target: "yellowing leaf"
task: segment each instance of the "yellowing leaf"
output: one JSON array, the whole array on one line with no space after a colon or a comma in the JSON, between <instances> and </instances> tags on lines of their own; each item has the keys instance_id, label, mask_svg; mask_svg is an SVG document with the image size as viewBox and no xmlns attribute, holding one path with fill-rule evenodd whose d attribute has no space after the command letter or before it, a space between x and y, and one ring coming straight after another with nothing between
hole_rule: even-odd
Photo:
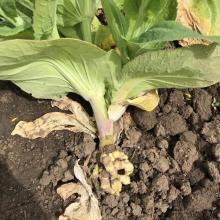
<instances>
[{"instance_id":1,"label":"yellowing leaf","mask_svg":"<svg viewBox=\"0 0 220 220\"><path fill-rule=\"evenodd\" d=\"M151 111L155 109L159 103L159 96L156 90L148 92L147 93L136 98L132 99L127 99L125 103L114 103L109 106L108 111L108 115L111 120L116 121L121 118L122 114L123 115L126 110L127 106L130 105L135 106L146 111Z\"/></svg>"},{"instance_id":2,"label":"yellowing leaf","mask_svg":"<svg viewBox=\"0 0 220 220\"><path fill-rule=\"evenodd\" d=\"M18 123L12 133L12 135L19 135L25 138L33 139L41 137L42 138L46 137L50 132L60 130L68 130L74 132L84 132L91 135L93 137L95 137L96 130L88 115L87 114L80 104L65 97L65 98L59 101L52 102L52 105L58 107L63 110L70 110L73 114L69 114L60 112L54 112L48 113L39 118L32 122L28 122L22 121Z\"/></svg>"},{"instance_id":3,"label":"yellowing leaf","mask_svg":"<svg viewBox=\"0 0 220 220\"><path fill-rule=\"evenodd\" d=\"M220 33L220 28L219 24L220 20L220 13L219 9L220 5L220 1L218 0L207 1L189 0L178 0L178 5L177 16L176 21L181 24L187 27L204 35L219 35ZM207 45L211 42L202 40L191 39L188 39L188 38L181 41L180 42L182 46L188 46L196 44L203 44Z\"/></svg>"},{"instance_id":4,"label":"yellowing leaf","mask_svg":"<svg viewBox=\"0 0 220 220\"><path fill-rule=\"evenodd\" d=\"M81 168L78 163L77 161L74 167L74 173L76 177L79 181L79 183L68 183L61 186L57 189L57 192L65 202L69 197L75 193L79 194L80 196L78 200L76 201L67 206L64 212L64 214L59 217L59 220L101 220L101 215L100 210L98 205L98 201L93 194L91 187L88 183L87 184L86 178Z\"/></svg>"},{"instance_id":5,"label":"yellowing leaf","mask_svg":"<svg viewBox=\"0 0 220 220\"><path fill-rule=\"evenodd\" d=\"M130 99L126 101L131 105L135 106L146 111L151 111L153 110L158 106L159 102L159 96L156 90L154 91L149 92L145 95L140 96L134 99Z\"/></svg>"}]
</instances>

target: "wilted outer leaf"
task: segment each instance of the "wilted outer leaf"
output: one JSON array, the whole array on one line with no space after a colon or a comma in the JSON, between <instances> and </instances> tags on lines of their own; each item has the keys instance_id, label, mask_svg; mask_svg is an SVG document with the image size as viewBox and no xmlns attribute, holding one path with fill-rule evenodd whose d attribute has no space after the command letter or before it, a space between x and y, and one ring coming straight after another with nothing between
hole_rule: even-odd
<instances>
[{"instance_id":1,"label":"wilted outer leaf","mask_svg":"<svg viewBox=\"0 0 220 220\"><path fill-rule=\"evenodd\" d=\"M205 35L220 35L220 1L218 0L202 0L204 1L198 0L178 0L178 4L177 19L178 22L191 29L199 32Z\"/></svg>"},{"instance_id":2,"label":"wilted outer leaf","mask_svg":"<svg viewBox=\"0 0 220 220\"><path fill-rule=\"evenodd\" d=\"M26 122L22 121L18 123L12 133L12 135L19 135L26 138L33 139L41 137L42 138L47 136L50 132L58 130L68 130L74 132L84 132L89 134L93 137L95 137L96 130L89 117L85 111L80 104L67 98L63 98L65 99L55 102L53 102L53 106L56 106L63 110L69 110L74 114L69 114L58 112L54 112L48 113L39 118L32 122Z\"/></svg>"},{"instance_id":3,"label":"wilted outer leaf","mask_svg":"<svg viewBox=\"0 0 220 220\"><path fill-rule=\"evenodd\" d=\"M159 102L160 99L158 94L157 91L150 91L152 92L148 92L144 95L142 95L136 98L132 99L128 99L127 102L131 105L135 106L143 110L148 111L152 111L158 106Z\"/></svg>"},{"instance_id":4,"label":"wilted outer leaf","mask_svg":"<svg viewBox=\"0 0 220 220\"><path fill-rule=\"evenodd\" d=\"M57 193L65 200L70 196L75 193L80 194L80 200L73 203L72 203L66 208L64 214L58 218L60 220L64 219L69 220L101 220L101 215L100 210L98 205L98 201L95 197L92 191L91 187L87 182L84 174L81 168L78 164L78 162L77 162L74 167L74 173L76 177L80 182L76 184L77 183L68 183L61 186L57 189Z\"/></svg>"},{"instance_id":5,"label":"wilted outer leaf","mask_svg":"<svg viewBox=\"0 0 220 220\"><path fill-rule=\"evenodd\" d=\"M158 91L151 91L132 99L123 100L125 101L121 103L114 103L109 106L108 111L108 115L111 120L116 121L121 118L121 117L124 113L129 104L130 105L137 107L146 111L151 111L155 109L159 103L159 96L157 92Z\"/></svg>"},{"instance_id":6,"label":"wilted outer leaf","mask_svg":"<svg viewBox=\"0 0 220 220\"><path fill-rule=\"evenodd\" d=\"M85 126L90 130L94 132L95 132L93 122L91 126L91 121L88 114L86 112L81 105L77 102L72 100L67 97L64 97L63 99L56 101L52 101L52 107L57 107L62 110L70 111L76 117L79 122L80 123Z\"/></svg>"},{"instance_id":7,"label":"wilted outer leaf","mask_svg":"<svg viewBox=\"0 0 220 220\"><path fill-rule=\"evenodd\" d=\"M55 39L59 38L59 35L57 29L57 20L56 22L57 16L56 14L57 10L57 0L35 0L34 8L33 25L35 39Z\"/></svg>"},{"instance_id":8,"label":"wilted outer leaf","mask_svg":"<svg viewBox=\"0 0 220 220\"><path fill-rule=\"evenodd\" d=\"M124 66L121 76L122 84L121 88L114 95L112 103L119 103L127 99L138 96L142 92L148 90L160 88L175 88L204 87L220 82L220 47L213 44L209 46L196 46L189 48L181 48L174 50L168 50L148 52L139 56Z\"/></svg>"}]
</instances>

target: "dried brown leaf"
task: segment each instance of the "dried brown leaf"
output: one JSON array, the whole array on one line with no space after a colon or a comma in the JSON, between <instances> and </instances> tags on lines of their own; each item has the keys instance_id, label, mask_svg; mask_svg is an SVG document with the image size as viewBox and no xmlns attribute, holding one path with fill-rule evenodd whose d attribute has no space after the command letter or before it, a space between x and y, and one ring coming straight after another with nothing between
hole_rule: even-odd
<instances>
[{"instance_id":1,"label":"dried brown leaf","mask_svg":"<svg viewBox=\"0 0 220 220\"><path fill-rule=\"evenodd\" d=\"M90 130L95 132L94 125L94 124L91 120L89 116L81 105L77 102L72 100L67 97L64 97L63 99L56 101L52 101L51 103L52 107L57 107L62 110L69 110L74 115L77 117L77 121L86 127Z\"/></svg>"},{"instance_id":2,"label":"dried brown leaf","mask_svg":"<svg viewBox=\"0 0 220 220\"><path fill-rule=\"evenodd\" d=\"M54 112L48 113L39 118L32 122L28 122L22 121L18 123L12 133L12 135L19 135L25 138L34 139L41 137L42 138L46 137L50 132L60 130L68 130L74 132L85 132L95 138L96 131L95 127L87 114L80 104L67 98L61 99L63 100L53 102L52 106L56 106L63 110L70 110L73 114L69 114L60 112Z\"/></svg>"},{"instance_id":3,"label":"dried brown leaf","mask_svg":"<svg viewBox=\"0 0 220 220\"><path fill-rule=\"evenodd\" d=\"M101 220L101 215L100 210L98 205L98 201L95 197L92 191L91 187L87 182L84 174L81 168L77 162L74 167L74 173L76 177L79 181L79 183L68 183L61 186L57 189L57 193L65 200L69 198L72 194L76 193L80 194L80 199L75 202L72 203L65 209L64 214L59 217L59 220Z\"/></svg>"}]
</instances>

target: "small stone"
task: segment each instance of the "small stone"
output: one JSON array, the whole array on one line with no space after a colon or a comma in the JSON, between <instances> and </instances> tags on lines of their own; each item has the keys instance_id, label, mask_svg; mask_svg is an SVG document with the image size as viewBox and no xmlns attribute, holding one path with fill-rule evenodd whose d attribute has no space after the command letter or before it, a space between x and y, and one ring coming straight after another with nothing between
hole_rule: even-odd
<instances>
[{"instance_id":1,"label":"small stone","mask_svg":"<svg viewBox=\"0 0 220 220\"><path fill-rule=\"evenodd\" d=\"M162 203L164 204L161 204L160 209L162 213L165 213L169 207L170 206L166 203Z\"/></svg>"},{"instance_id":2,"label":"small stone","mask_svg":"<svg viewBox=\"0 0 220 220\"><path fill-rule=\"evenodd\" d=\"M68 157L68 154L65 150L61 150L59 153L59 158L62 159L64 159L67 155Z\"/></svg>"},{"instance_id":3,"label":"small stone","mask_svg":"<svg viewBox=\"0 0 220 220\"><path fill-rule=\"evenodd\" d=\"M142 135L141 131L138 129L134 127L130 128L126 133L127 138L128 136L128 140L125 140L125 143L123 143L123 147L127 147L137 145L139 140Z\"/></svg>"},{"instance_id":4,"label":"small stone","mask_svg":"<svg viewBox=\"0 0 220 220\"><path fill-rule=\"evenodd\" d=\"M180 172L180 168L176 160L175 161L172 157L168 158L170 159L170 164L171 162L170 167L172 167L168 170L169 174L173 174L179 172Z\"/></svg>"},{"instance_id":5,"label":"small stone","mask_svg":"<svg viewBox=\"0 0 220 220\"><path fill-rule=\"evenodd\" d=\"M60 168L64 170L68 168L68 164L66 160L64 159L59 159L57 162L57 165L60 167L62 167Z\"/></svg>"},{"instance_id":6,"label":"small stone","mask_svg":"<svg viewBox=\"0 0 220 220\"><path fill-rule=\"evenodd\" d=\"M93 138L89 135L88 134L84 134L83 143L83 145L85 157L91 155L93 152L94 150L95 152L96 144Z\"/></svg>"},{"instance_id":7,"label":"small stone","mask_svg":"<svg viewBox=\"0 0 220 220\"><path fill-rule=\"evenodd\" d=\"M193 112L192 113L190 119L191 123L194 125L198 124L200 120L199 115L197 113Z\"/></svg>"},{"instance_id":8,"label":"small stone","mask_svg":"<svg viewBox=\"0 0 220 220\"><path fill-rule=\"evenodd\" d=\"M114 208L111 213L112 216L113 214L113 216L118 212L118 208Z\"/></svg>"},{"instance_id":9,"label":"small stone","mask_svg":"<svg viewBox=\"0 0 220 220\"><path fill-rule=\"evenodd\" d=\"M163 199L159 199L155 204L156 209L157 208L156 212L158 215L162 215L161 214L166 212L169 206L169 204L165 201Z\"/></svg>"}]
</instances>

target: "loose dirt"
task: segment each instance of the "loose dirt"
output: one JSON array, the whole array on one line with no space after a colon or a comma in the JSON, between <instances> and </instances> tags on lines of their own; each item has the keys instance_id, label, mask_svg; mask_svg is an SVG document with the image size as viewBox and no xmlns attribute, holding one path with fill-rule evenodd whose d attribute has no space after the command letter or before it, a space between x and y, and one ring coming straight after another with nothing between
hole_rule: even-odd
<instances>
[{"instance_id":1,"label":"loose dirt","mask_svg":"<svg viewBox=\"0 0 220 220\"><path fill-rule=\"evenodd\" d=\"M134 172L131 178L131 184L124 187L120 196L114 196L103 192L97 179L93 178L90 182L99 201L102 214L104 220L210 220L220 219L220 195L219 191L220 175L220 109L214 110L212 103L214 98L220 102L220 84L205 89L185 90L160 90L161 96L160 105L152 112L145 112L132 107L128 109L126 117L130 115L133 121L132 126L126 134L122 133L118 148L128 155L130 160L134 165ZM85 164L86 173L90 176L99 156L97 144L90 136L81 133L75 134L65 131L53 132L45 139L28 140L17 136L11 136L10 134L18 121L23 120L28 121L33 120L44 114L58 109L52 108L49 100L36 100L25 94L12 84L0 82L0 220L55 220L69 203L75 200L77 196L76 194L63 204L55 189L63 183L75 181L73 174L73 165L77 159L81 159L81 164Z\"/></svg>"}]
</instances>

